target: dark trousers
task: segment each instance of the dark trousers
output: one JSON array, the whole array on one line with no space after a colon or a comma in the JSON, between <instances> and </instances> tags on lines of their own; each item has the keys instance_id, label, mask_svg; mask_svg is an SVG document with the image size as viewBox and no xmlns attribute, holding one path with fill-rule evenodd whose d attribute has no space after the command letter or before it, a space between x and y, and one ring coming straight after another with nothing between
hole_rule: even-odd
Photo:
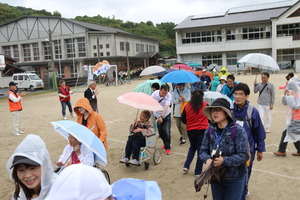
<instances>
[{"instance_id":1,"label":"dark trousers","mask_svg":"<svg viewBox=\"0 0 300 200\"><path fill-rule=\"evenodd\" d=\"M128 139L126 146L125 153L126 153L125 156L126 158L130 159L131 154L132 152L132 158L138 160L139 160L139 156L140 148L145 146L145 139L134 138L134 137L129 136Z\"/></svg>"},{"instance_id":2,"label":"dark trousers","mask_svg":"<svg viewBox=\"0 0 300 200\"><path fill-rule=\"evenodd\" d=\"M164 118L162 123L158 123L157 128L160 136L163 141L163 142L165 146L165 150L171 149L170 145L171 139L171 118L170 114Z\"/></svg>"},{"instance_id":3,"label":"dark trousers","mask_svg":"<svg viewBox=\"0 0 300 200\"><path fill-rule=\"evenodd\" d=\"M280 142L279 147L279 151L283 153L287 152L286 151L287 146L288 142L284 142L284 138L285 140L287 130L285 129L282 133L281 141ZM300 141L296 141L298 142L294 142L294 145L297 150L297 153L300 153Z\"/></svg>"},{"instance_id":4,"label":"dark trousers","mask_svg":"<svg viewBox=\"0 0 300 200\"><path fill-rule=\"evenodd\" d=\"M190 165L194 157L195 153L197 158L195 170L195 175L199 175L202 173L202 169L203 163L200 158L199 155L200 150L202 142L204 135L205 129L203 130L191 130L187 131L189 140L190 141L190 145L186 160L184 164L184 168L190 169ZM196 152L197 150L197 154Z\"/></svg>"},{"instance_id":5,"label":"dark trousers","mask_svg":"<svg viewBox=\"0 0 300 200\"><path fill-rule=\"evenodd\" d=\"M71 113L73 112L71 102L69 101L65 101L67 102L61 102L62 108L62 115L65 116L66 114L66 106L68 106L70 114Z\"/></svg>"}]
</instances>

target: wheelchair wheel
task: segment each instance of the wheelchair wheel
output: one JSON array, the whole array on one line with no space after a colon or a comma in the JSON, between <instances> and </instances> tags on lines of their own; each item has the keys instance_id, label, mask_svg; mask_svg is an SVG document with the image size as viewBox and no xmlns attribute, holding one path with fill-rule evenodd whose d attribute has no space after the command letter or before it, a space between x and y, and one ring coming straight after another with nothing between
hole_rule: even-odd
<instances>
[{"instance_id":1,"label":"wheelchair wheel","mask_svg":"<svg viewBox=\"0 0 300 200\"><path fill-rule=\"evenodd\" d=\"M153 161L155 165L159 164L161 161L161 151L160 150L155 148L153 155Z\"/></svg>"},{"instance_id":2,"label":"wheelchair wheel","mask_svg":"<svg viewBox=\"0 0 300 200\"><path fill-rule=\"evenodd\" d=\"M100 168L101 172L103 173L109 184L110 184L110 177L108 172L104 169Z\"/></svg>"},{"instance_id":3,"label":"wheelchair wheel","mask_svg":"<svg viewBox=\"0 0 300 200\"><path fill-rule=\"evenodd\" d=\"M144 166L145 170L148 170L150 165L149 164L148 162L144 162Z\"/></svg>"}]
</instances>

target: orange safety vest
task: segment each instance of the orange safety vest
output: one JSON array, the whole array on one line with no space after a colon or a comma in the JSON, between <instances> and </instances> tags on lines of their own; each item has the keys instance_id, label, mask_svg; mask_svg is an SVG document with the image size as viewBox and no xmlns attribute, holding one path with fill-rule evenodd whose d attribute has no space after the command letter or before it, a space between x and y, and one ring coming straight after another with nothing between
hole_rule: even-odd
<instances>
[{"instance_id":1,"label":"orange safety vest","mask_svg":"<svg viewBox=\"0 0 300 200\"><path fill-rule=\"evenodd\" d=\"M17 111L21 111L22 109L22 107L21 100L17 102L14 102L9 99L9 95L12 94L17 98L20 96L18 94L13 92L14 91L9 91L8 94L8 102L10 110L10 112Z\"/></svg>"}]
</instances>

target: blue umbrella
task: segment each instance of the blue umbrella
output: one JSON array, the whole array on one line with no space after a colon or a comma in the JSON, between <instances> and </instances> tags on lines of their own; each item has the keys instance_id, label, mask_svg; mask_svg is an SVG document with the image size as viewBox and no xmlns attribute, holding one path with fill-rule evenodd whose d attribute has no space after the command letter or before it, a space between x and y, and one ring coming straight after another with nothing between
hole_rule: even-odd
<instances>
[{"instance_id":1,"label":"blue umbrella","mask_svg":"<svg viewBox=\"0 0 300 200\"><path fill-rule=\"evenodd\" d=\"M138 85L134 90L134 92L140 92L150 95L152 94L152 89L151 87L153 83L158 83L160 85L162 84L160 80L156 79L157 80L148 80Z\"/></svg>"},{"instance_id":2,"label":"blue umbrella","mask_svg":"<svg viewBox=\"0 0 300 200\"><path fill-rule=\"evenodd\" d=\"M162 195L159 187L156 181L148 181L137 179L128 178L124 178L119 180L112 184L112 191L113 197L117 200L160 200L162 199Z\"/></svg>"},{"instance_id":3,"label":"blue umbrella","mask_svg":"<svg viewBox=\"0 0 300 200\"><path fill-rule=\"evenodd\" d=\"M61 120L63 121L58 121L52 122L50 123L54 126L54 130L59 133L68 140L69 134L70 134L75 137L78 141L82 143L92 151L94 152L95 158L95 162L105 167L107 164L107 157L105 148L101 140L89 129L84 126L73 121L67 120Z\"/></svg>"},{"instance_id":4,"label":"blue umbrella","mask_svg":"<svg viewBox=\"0 0 300 200\"><path fill-rule=\"evenodd\" d=\"M173 83L192 83L200 81L200 79L193 73L188 71L182 70L176 70L178 71L174 71L167 74L160 79L161 82L168 83L168 82Z\"/></svg>"},{"instance_id":5,"label":"blue umbrella","mask_svg":"<svg viewBox=\"0 0 300 200\"><path fill-rule=\"evenodd\" d=\"M153 75L158 77L162 77L166 74L173 71L177 71L179 69L172 69L165 67L164 69L166 70L158 73L153 74Z\"/></svg>"}]
</instances>

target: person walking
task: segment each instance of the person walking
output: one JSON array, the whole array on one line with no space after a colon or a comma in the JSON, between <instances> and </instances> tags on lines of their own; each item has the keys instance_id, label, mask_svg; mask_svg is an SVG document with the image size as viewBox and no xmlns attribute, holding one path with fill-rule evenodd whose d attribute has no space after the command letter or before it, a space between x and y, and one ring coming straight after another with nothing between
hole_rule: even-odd
<instances>
[{"instance_id":1,"label":"person walking","mask_svg":"<svg viewBox=\"0 0 300 200\"><path fill-rule=\"evenodd\" d=\"M203 81L207 88L209 88L212 81L209 75L207 75L207 71L208 70L204 69L202 71L202 76L200 77L201 81Z\"/></svg>"},{"instance_id":2,"label":"person walking","mask_svg":"<svg viewBox=\"0 0 300 200\"><path fill-rule=\"evenodd\" d=\"M153 92L151 96L158 101L163 108L163 111L157 111L153 112L153 114L157 120L158 124L157 126L158 130L160 136L163 141L164 145L161 149L164 149L167 155L171 155L171 120L170 113L171 111L170 106L172 101L172 97L170 93L169 92L169 88L167 84L163 84L162 86L161 84L160 90L157 90Z\"/></svg>"},{"instance_id":3,"label":"person walking","mask_svg":"<svg viewBox=\"0 0 300 200\"><path fill-rule=\"evenodd\" d=\"M259 92L258 101L258 111L264 125L265 131L268 133L270 131L271 121L272 120L271 115L271 110L273 110L273 108L275 100L275 88L273 84L269 82L269 79L270 75L268 72L264 72L261 74L261 78L262 82L258 84L256 79L255 78L254 85L254 93L255 93ZM264 124L264 115L266 115L266 121Z\"/></svg>"},{"instance_id":4,"label":"person walking","mask_svg":"<svg viewBox=\"0 0 300 200\"><path fill-rule=\"evenodd\" d=\"M294 143L294 145L297 151L297 153L292 153L293 156L300 156L300 136L299 132L300 126L300 89L297 83L290 79L282 97L282 104L288 106L286 120L287 118L287 128L283 131L279 146L279 148L277 152L273 152L274 155L282 157L286 156L286 152L287 144L289 141Z\"/></svg>"},{"instance_id":5,"label":"person walking","mask_svg":"<svg viewBox=\"0 0 300 200\"><path fill-rule=\"evenodd\" d=\"M244 200L249 193L248 189L248 185L252 170L253 163L256 157L258 161L263 161L263 152L266 152L265 146L265 142L266 134L261 120L258 112L256 108L249 104L248 98L250 94L250 90L247 84L243 83L240 83L235 86L234 91L234 102L233 117L236 121L239 124L243 127L247 134L249 143L251 159L248 168L248 178L244 190L242 198Z\"/></svg>"},{"instance_id":6,"label":"person walking","mask_svg":"<svg viewBox=\"0 0 300 200\"><path fill-rule=\"evenodd\" d=\"M192 93L198 89L198 90L202 90L204 93L207 89L206 84L204 84L204 82L200 80L200 76L199 74L195 74L199 79L199 81L190 84L190 88L189 88L191 93Z\"/></svg>"},{"instance_id":7,"label":"person walking","mask_svg":"<svg viewBox=\"0 0 300 200\"><path fill-rule=\"evenodd\" d=\"M216 181L211 182L211 187L212 195L214 200L240 200L243 192L247 176L246 162L249 158L248 151L248 143L247 134L241 126L234 122L230 109L230 104L225 98L218 98L213 102L211 106L206 106L204 109L204 114L210 121L214 122L205 132L200 151L200 157L203 162L206 163L206 167L211 166L217 170L222 166L226 170L221 177L221 182Z\"/></svg>"},{"instance_id":8,"label":"person walking","mask_svg":"<svg viewBox=\"0 0 300 200\"><path fill-rule=\"evenodd\" d=\"M191 100L185 107L181 115L181 119L184 124L186 124L186 128L190 144L189 150L187 156L183 169L184 173L188 173L189 169L190 169L190 165L194 157L195 153L197 158L196 165L194 172L195 176L199 176L202 172L202 168L203 164L199 156L200 149L203 139L204 133L208 126L208 118L204 115L203 110L208 104L203 101L204 92L201 90L196 90L192 95Z\"/></svg>"},{"instance_id":9,"label":"person walking","mask_svg":"<svg viewBox=\"0 0 300 200\"><path fill-rule=\"evenodd\" d=\"M21 112L23 108L22 105L21 101L26 94L26 92L22 91L19 95L17 92L17 84L14 82L10 82L9 85L8 99L9 109L12 115L13 134L15 136L19 136L25 132L21 130Z\"/></svg>"},{"instance_id":10,"label":"person walking","mask_svg":"<svg viewBox=\"0 0 300 200\"><path fill-rule=\"evenodd\" d=\"M191 94L189 89L185 87L185 83L180 83L176 84L176 87L173 93L173 99L172 101L174 105L174 110L173 115L175 119L177 128L181 136L180 139L180 145L185 144L186 144L187 137L187 133L185 124L183 122L182 123L180 118L184 107L190 100L191 98Z\"/></svg>"},{"instance_id":11,"label":"person walking","mask_svg":"<svg viewBox=\"0 0 300 200\"><path fill-rule=\"evenodd\" d=\"M107 134L106 125L101 115L95 112L92 108L87 98L80 98L76 103L75 108L74 106L74 111L77 115L77 123L81 124L85 126L89 129L101 140L104 145L107 151L108 149L107 140L106 142Z\"/></svg>"},{"instance_id":12,"label":"person walking","mask_svg":"<svg viewBox=\"0 0 300 200\"><path fill-rule=\"evenodd\" d=\"M239 83L235 81L235 79L234 75L228 75L227 78L227 83L223 86L222 91L221 93L227 96L233 101L234 99L233 93L234 91L234 87Z\"/></svg>"},{"instance_id":13,"label":"person walking","mask_svg":"<svg viewBox=\"0 0 300 200\"><path fill-rule=\"evenodd\" d=\"M84 93L84 97L88 99L92 108L95 112L98 112L97 99L97 95L99 94L99 90L97 89L96 88L97 85L96 82L97 81L91 80L88 83L88 87L85 91Z\"/></svg>"},{"instance_id":14,"label":"person walking","mask_svg":"<svg viewBox=\"0 0 300 200\"><path fill-rule=\"evenodd\" d=\"M67 86L65 81L62 80L60 83L60 87L58 89L58 94L60 102L61 102L62 110L63 119L66 120L67 120L66 111L66 106L68 106L69 111L72 117L76 117L75 116L72 109L71 101L70 96L72 93L72 92L68 86Z\"/></svg>"}]
</instances>

